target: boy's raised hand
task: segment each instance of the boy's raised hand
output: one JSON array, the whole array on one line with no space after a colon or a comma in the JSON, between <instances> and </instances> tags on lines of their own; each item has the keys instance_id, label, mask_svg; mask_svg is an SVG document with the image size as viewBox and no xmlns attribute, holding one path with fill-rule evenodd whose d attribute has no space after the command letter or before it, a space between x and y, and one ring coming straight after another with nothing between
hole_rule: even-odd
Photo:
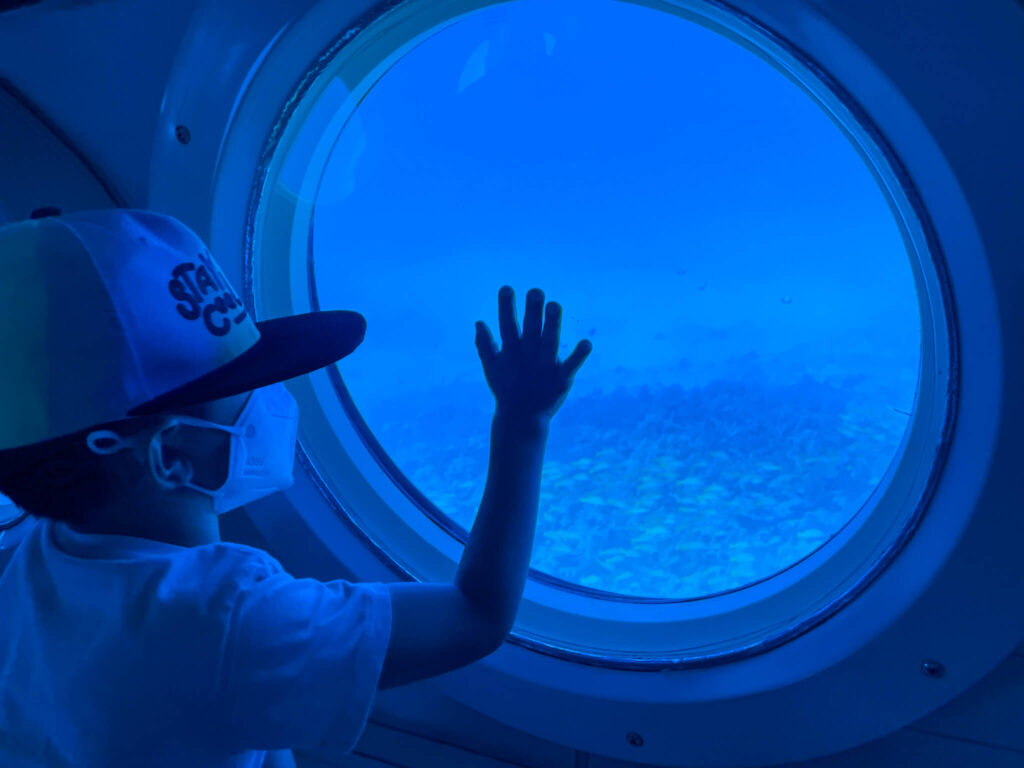
<instances>
[{"instance_id":1,"label":"boy's raised hand","mask_svg":"<svg viewBox=\"0 0 1024 768\"><path fill-rule=\"evenodd\" d=\"M548 422L561 406L568 392L575 374L593 349L590 340L581 340L569 357L560 364L557 359L560 332L561 306L554 302L548 302L543 332L541 328L544 311L544 293L538 288L531 289L527 295L522 335L518 331L513 288L503 285L498 294L500 330L503 346L499 353L486 323L476 322L476 345L483 364L486 380L496 399L496 410L520 417L537 416Z\"/></svg>"}]
</instances>

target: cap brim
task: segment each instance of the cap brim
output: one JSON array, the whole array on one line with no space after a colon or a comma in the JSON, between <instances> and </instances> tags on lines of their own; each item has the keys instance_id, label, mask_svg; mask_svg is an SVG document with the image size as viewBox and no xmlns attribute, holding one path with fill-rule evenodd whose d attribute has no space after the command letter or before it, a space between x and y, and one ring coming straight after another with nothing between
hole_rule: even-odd
<instances>
[{"instance_id":1,"label":"cap brim","mask_svg":"<svg viewBox=\"0 0 1024 768\"><path fill-rule=\"evenodd\" d=\"M340 360L356 349L365 337L366 319L358 313L344 310L329 310L296 315L257 322L256 326L262 336L255 345L220 368L132 409L127 415L131 417L142 416L236 395L311 372Z\"/></svg>"}]
</instances>

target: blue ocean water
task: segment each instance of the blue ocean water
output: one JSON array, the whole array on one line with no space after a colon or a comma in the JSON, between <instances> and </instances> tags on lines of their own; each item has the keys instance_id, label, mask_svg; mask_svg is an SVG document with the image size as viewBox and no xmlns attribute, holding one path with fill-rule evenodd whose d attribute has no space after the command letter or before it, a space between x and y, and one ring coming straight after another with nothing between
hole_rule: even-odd
<instances>
[{"instance_id":1,"label":"blue ocean water","mask_svg":"<svg viewBox=\"0 0 1024 768\"><path fill-rule=\"evenodd\" d=\"M368 318L366 341L338 367L365 425L403 474L442 514L469 531L485 486L492 401L474 344L474 321L485 320L498 342L497 289L513 285L521 324L526 291L537 286L563 307L561 355L587 337L594 345L550 431L532 567L576 585L633 596L682 598L729 590L768 577L818 549L860 511L897 455L916 399L921 339L918 297L904 240L879 184L847 136L808 93L751 51L689 20L614 0L517 0L471 14L424 40L386 71L339 130L315 195L312 256L321 309L352 308ZM323 104L342 103L348 91L339 79L324 91ZM302 141L319 141L323 115Z\"/></svg>"}]
</instances>

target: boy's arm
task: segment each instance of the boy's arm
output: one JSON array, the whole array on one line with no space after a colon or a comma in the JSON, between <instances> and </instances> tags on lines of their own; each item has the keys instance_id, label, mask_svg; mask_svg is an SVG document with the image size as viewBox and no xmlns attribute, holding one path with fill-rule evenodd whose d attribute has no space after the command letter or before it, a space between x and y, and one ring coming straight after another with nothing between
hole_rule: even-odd
<instances>
[{"instance_id":1,"label":"boy's arm","mask_svg":"<svg viewBox=\"0 0 1024 768\"><path fill-rule=\"evenodd\" d=\"M593 348L590 342L582 339L565 362L557 362L562 307L554 302L545 303L543 291L535 288L528 292L522 334L518 330L513 289L505 284L499 291L499 319L503 348L499 351L485 323L477 321L476 343L488 385L495 396L496 410L492 425L489 471L482 502L453 584L388 584L392 597L392 630L379 686L385 688L435 676L469 664L499 648L511 630L526 583L536 526L542 465L550 421L566 397L576 373Z\"/></svg>"},{"instance_id":2,"label":"boy's arm","mask_svg":"<svg viewBox=\"0 0 1024 768\"><path fill-rule=\"evenodd\" d=\"M502 409L499 405L492 420L489 469L481 504L455 577L456 584L483 616L485 623L497 631L502 643L512 629L527 579L537 521L542 468L551 419L538 414L521 415Z\"/></svg>"},{"instance_id":3,"label":"boy's arm","mask_svg":"<svg viewBox=\"0 0 1024 768\"><path fill-rule=\"evenodd\" d=\"M540 477L548 430L548 419L514 417L499 410L493 419L489 471L482 502L453 584L437 583L387 583L392 603L391 634L378 689L382 690L432 677L469 665L497 650L511 631L527 578L538 511Z\"/></svg>"}]
</instances>

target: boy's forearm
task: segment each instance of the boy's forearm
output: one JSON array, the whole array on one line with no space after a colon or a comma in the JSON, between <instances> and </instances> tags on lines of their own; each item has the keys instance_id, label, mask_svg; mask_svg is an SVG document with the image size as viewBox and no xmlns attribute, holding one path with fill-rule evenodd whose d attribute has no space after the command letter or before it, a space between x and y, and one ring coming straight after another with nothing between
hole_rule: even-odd
<instances>
[{"instance_id":1,"label":"boy's forearm","mask_svg":"<svg viewBox=\"0 0 1024 768\"><path fill-rule=\"evenodd\" d=\"M456 575L456 584L489 621L493 622L503 637L511 631L524 589L530 562L537 519L541 473L550 421L545 417L535 416L524 418L497 410L492 421L489 471L480 507Z\"/></svg>"}]
</instances>

